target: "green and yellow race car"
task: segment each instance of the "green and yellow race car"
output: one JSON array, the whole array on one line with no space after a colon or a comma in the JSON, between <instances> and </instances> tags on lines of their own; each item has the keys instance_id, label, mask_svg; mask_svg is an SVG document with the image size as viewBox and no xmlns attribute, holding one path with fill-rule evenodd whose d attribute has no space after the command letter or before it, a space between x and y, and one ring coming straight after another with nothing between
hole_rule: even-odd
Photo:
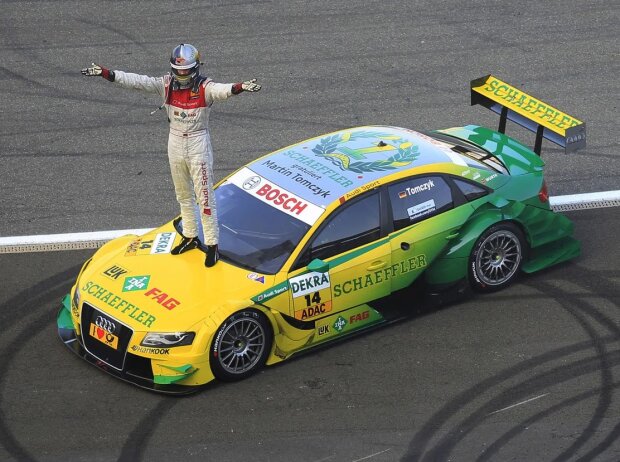
<instances>
[{"instance_id":1,"label":"green and yellow race car","mask_svg":"<svg viewBox=\"0 0 620 462\"><path fill-rule=\"evenodd\" d=\"M107 372L142 387L167 393L188 393L217 378L226 381L244 379L263 366L278 363L302 351L413 313L418 299L404 296L406 303L385 303L390 294L407 294L415 284L423 284L429 292L439 294L471 287L478 291L493 291L508 286L522 271L530 273L579 255L579 243L572 238L573 223L550 209L541 158L526 146L498 131L472 125L425 133L389 126L366 126L337 131L277 150L246 165L220 182L216 188L220 234L220 263L205 269L203 253L197 250L174 256L169 252L181 239L179 218L144 235L120 237L106 244L85 264L57 316L59 336L71 350ZM501 118L518 121L516 108L501 112L509 103L486 76L486 80L471 82L479 100L492 109L498 103ZM543 128L539 135L550 139Z\"/></svg>"}]
</instances>

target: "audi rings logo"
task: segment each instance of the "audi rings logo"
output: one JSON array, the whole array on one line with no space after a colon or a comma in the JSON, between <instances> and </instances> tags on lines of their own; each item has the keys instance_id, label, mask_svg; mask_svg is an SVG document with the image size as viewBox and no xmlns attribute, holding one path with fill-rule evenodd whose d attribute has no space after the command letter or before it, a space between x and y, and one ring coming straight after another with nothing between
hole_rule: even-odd
<instances>
[{"instance_id":1,"label":"audi rings logo","mask_svg":"<svg viewBox=\"0 0 620 462\"><path fill-rule=\"evenodd\" d=\"M253 189L259 185L261 181L261 177L259 176L252 176L244 181L242 185L242 186L244 190L248 190Z\"/></svg>"},{"instance_id":2,"label":"audi rings logo","mask_svg":"<svg viewBox=\"0 0 620 462\"><path fill-rule=\"evenodd\" d=\"M96 325L104 330L109 333L114 333L116 329L116 324L111 321L101 316L98 316L95 322Z\"/></svg>"}]
</instances>

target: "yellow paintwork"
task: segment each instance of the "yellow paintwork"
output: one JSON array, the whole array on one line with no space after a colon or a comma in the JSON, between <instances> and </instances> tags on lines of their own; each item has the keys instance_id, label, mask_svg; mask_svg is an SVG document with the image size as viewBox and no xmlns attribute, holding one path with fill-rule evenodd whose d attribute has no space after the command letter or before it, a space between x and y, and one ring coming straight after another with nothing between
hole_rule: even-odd
<instances>
[{"instance_id":1,"label":"yellow paintwork","mask_svg":"<svg viewBox=\"0 0 620 462\"><path fill-rule=\"evenodd\" d=\"M472 87L472 90L506 107L528 119L533 120L548 129L562 136L566 136L566 131L571 127L582 124L583 122L559 110L554 107L535 98L510 85L491 75L489 75L485 82L478 86Z\"/></svg>"}]
</instances>

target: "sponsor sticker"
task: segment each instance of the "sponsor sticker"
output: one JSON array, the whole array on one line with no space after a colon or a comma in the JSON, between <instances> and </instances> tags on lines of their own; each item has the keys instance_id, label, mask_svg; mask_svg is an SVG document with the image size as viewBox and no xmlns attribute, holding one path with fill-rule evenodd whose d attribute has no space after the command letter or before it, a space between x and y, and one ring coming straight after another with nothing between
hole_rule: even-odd
<instances>
[{"instance_id":1,"label":"sponsor sticker","mask_svg":"<svg viewBox=\"0 0 620 462\"><path fill-rule=\"evenodd\" d=\"M118 349L118 337L99 326L94 323L90 323L90 329L89 334L94 338L106 345L114 349Z\"/></svg>"},{"instance_id":2,"label":"sponsor sticker","mask_svg":"<svg viewBox=\"0 0 620 462\"><path fill-rule=\"evenodd\" d=\"M310 225L314 224L324 211L324 209L307 201L287 190L269 181L246 167L244 167L230 178L228 181L265 203L294 217Z\"/></svg>"},{"instance_id":3,"label":"sponsor sticker","mask_svg":"<svg viewBox=\"0 0 620 462\"><path fill-rule=\"evenodd\" d=\"M412 220L427 214L435 210L436 206L435 201L432 199L421 203L412 207L409 207L407 210L408 215Z\"/></svg>"},{"instance_id":4,"label":"sponsor sticker","mask_svg":"<svg viewBox=\"0 0 620 462\"><path fill-rule=\"evenodd\" d=\"M132 241L128 246L125 253L125 256L134 256L139 255L146 254L150 253L154 240L144 240L140 237Z\"/></svg>"},{"instance_id":5,"label":"sponsor sticker","mask_svg":"<svg viewBox=\"0 0 620 462\"><path fill-rule=\"evenodd\" d=\"M147 327L151 328L156 320L156 317L152 315L148 312L143 310L139 307L103 287L99 284L97 284L92 281L87 281L80 290L84 294L88 294L113 308L121 315L131 318Z\"/></svg>"},{"instance_id":6,"label":"sponsor sticker","mask_svg":"<svg viewBox=\"0 0 620 462\"><path fill-rule=\"evenodd\" d=\"M310 272L289 279L289 283L292 293L293 299L322 289L324 289L331 287L329 273Z\"/></svg>"},{"instance_id":7,"label":"sponsor sticker","mask_svg":"<svg viewBox=\"0 0 620 462\"><path fill-rule=\"evenodd\" d=\"M179 300L170 296L158 288L154 287L145 292L144 296L148 297L154 300L165 308L171 310L180 305L181 303Z\"/></svg>"},{"instance_id":8,"label":"sponsor sticker","mask_svg":"<svg viewBox=\"0 0 620 462\"><path fill-rule=\"evenodd\" d=\"M247 278L263 284L265 283L265 277L260 275L256 273L251 273L247 275Z\"/></svg>"},{"instance_id":9,"label":"sponsor sticker","mask_svg":"<svg viewBox=\"0 0 620 462\"><path fill-rule=\"evenodd\" d=\"M267 301L288 291L289 289L288 281L284 281L283 283L279 284L268 289L254 297L252 297L253 302L263 303Z\"/></svg>"},{"instance_id":10,"label":"sponsor sticker","mask_svg":"<svg viewBox=\"0 0 620 462\"><path fill-rule=\"evenodd\" d=\"M332 311L332 301L325 301L325 302L314 304L304 308L300 310L295 311L295 318L303 321L312 319L317 317L322 316Z\"/></svg>"},{"instance_id":11,"label":"sponsor sticker","mask_svg":"<svg viewBox=\"0 0 620 462\"><path fill-rule=\"evenodd\" d=\"M176 232L166 232L164 233L158 233L155 238L152 245L150 254L168 254L171 250L175 239L177 234Z\"/></svg>"},{"instance_id":12,"label":"sponsor sticker","mask_svg":"<svg viewBox=\"0 0 620 462\"><path fill-rule=\"evenodd\" d=\"M134 346L131 347L131 350L138 353L154 354L165 355L169 355L170 353L170 349L166 348L153 348L134 345Z\"/></svg>"},{"instance_id":13,"label":"sponsor sticker","mask_svg":"<svg viewBox=\"0 0 620 462\"><path fill-rule=\"evenodd\" d=\"M118 277L124 274L128 273L128 270L116 265L114 265L104 271L103 274L104 275L109 278L113 280L119 279L118 278Z\"/></svg>"},{"instance_id":14,"label":"sponsor sticker","mask_svg":"<svg viewBox=\"0 0 620 462\"><path fill-rule=\"evenodd\" d=\"M341 316L339 316L336 320L333 325L333 327L337 332L341 332L345 327L347 325L347 321Z\"/></svg>"},{"instance_id":15,"label":"sponsor sticker","mask_svg":"<svg viewBox=\"0 0 620 462\"><path fill-rule=\"evenodd\" d=\"M150 279L150 275L144 275L140 276L133 276L125 278L122 291L125 292L137 291L146 290L148 286Z\"/></svg>"}]
</instances>

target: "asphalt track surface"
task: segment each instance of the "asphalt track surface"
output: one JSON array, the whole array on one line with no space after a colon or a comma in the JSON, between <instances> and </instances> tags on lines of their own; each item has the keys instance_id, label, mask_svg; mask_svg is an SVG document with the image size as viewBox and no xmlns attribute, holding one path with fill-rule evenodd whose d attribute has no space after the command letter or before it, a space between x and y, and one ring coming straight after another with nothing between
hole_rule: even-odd
<instances>
[{"instance_id":1,"label":"asphalt track surface","mask_svg":"<svg viewBox=\"0 0 620 462\"><path fill-rule=\"evenodd\" d=\"M617 135L620 58L619 4L611 1L556 1L534 2L482 1L322 2L284 1L178 2L31 2L3 0L0 10L0 235L7 236L153 227L177 214L166 157L166 124L162 114L148 115L160 103L150 96L124 91L100 79L83 78L78 70L93 61L115 68L156 75L167 72L167 54L181 40L201 48L207 74L224 83L255 77L265 86L258 94L243 94L213 108L210 125L216 156L216 174L219 178L257 156L317 134L357 125L380 124L429 129L476 123L496 127L496 117L481 107L469 107L468 80L490 73L588 123L588 148L568 156L549 143L542 145L550 193L556 195L619 189L620 168ZM214 385L188 398L162 397L119 382L72 356L55 336L55 312L89 251L0 255L0 461L103 461L198 460L317 461L469 460L620 461L620 255L617 236L620 214L613 208L570 213L584 254L574 261L528 277L501 293L471 298L438 309L412 305L412 318L269 369L239 384ZM533 144L533 136L509 125L508 133Z\"/></svg>"}]
</instances>

